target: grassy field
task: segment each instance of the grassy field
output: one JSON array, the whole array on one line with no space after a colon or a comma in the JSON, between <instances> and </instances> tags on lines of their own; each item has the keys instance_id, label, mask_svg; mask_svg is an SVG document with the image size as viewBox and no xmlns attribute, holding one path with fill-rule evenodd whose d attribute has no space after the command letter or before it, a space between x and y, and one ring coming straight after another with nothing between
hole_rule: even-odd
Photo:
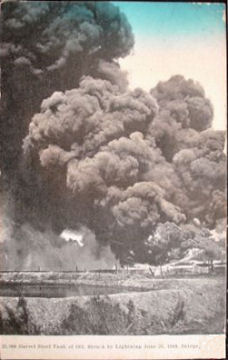
<instances>
[{"instance_id":1,"label":"grassy field","mask_svg":"<svg viewBox=\"0 0 228 360\"><path fill-rule=\"evenodd\" d=\"M115 274L97 274L88 273L79 275L75 278L69 277L54 279L40 277L39 282L59 282L81 284L107 288L116 288L116 293L98 295L92 295L68 296L64 298L6 297L0 297L0 330L2 334L57 334L61 335L70 334L148 335L163 334L208 334L223 333L225 326L225 279L220 276L213 277L166 279L154 279L138 274L124 276ZM24 278L25 282L29 280Z\"/></svg>"}]
</instances>

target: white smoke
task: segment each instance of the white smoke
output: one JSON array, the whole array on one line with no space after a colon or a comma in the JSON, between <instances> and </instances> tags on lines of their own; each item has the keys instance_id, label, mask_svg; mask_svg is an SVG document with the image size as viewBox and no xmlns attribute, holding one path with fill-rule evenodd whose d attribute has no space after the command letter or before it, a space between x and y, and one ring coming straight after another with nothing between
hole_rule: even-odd
<instances>
[{"instance_id":1,"label":"white smoke","mask_svg":"<svg viewBox=\"0 0 228 360\"><path fill-rule=\"evenodd\" d=\"M80 248L84 246L83 239L83 234L80 233L75 230L69 229L64 229L60 235L60 237L64 239L64 240L68 242L69 241L76 241Z\"/></svg>"}]
</instances>

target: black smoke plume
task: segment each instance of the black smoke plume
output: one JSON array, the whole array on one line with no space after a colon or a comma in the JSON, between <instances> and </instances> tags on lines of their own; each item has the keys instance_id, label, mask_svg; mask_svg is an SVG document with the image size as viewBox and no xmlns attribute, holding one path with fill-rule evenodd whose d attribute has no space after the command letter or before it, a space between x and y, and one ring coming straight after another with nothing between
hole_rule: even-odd
<instances>
[{"instance_id":1,"label":"black smoke plume","mask_svg":"<svg viewBox=\"0 0 228 360\"><path fill-rule=\"evenodd\" d=\"M57 90L61 91L77 87L82 75L98 72L99 76L110 77L118 66L115 62L117 58L126 56L130 51L134 42L131 28L125 17L118 8L109 3L95 2L85 2L53 1L35 2L29 1L27 2L7 2L2 5L1 57L2 79L2 108L4 121L3 126L1 167L8 169L10 161L12 170L16 168L21 155L22 140L27 132L29 123L33 114L38 111L42 100ZM111 64L105 66L105 61ZM10 137L11 144L7 143Z\"/></svg>"},{"instance_id":2,"label":"black smoke plume","mask_svg":"<svg viewBox=\"0 0 228 360\"><path fill-rule=\"evenodd\" d=\"M134 43L131 28L123 14L114 5L104 2L39 2L7 3L3 5L2 88L2 149L1 164L4 192L8 194L4 204L10 211L12 221L7 225L8 217L4 220L10 231L5 231L4 235L17 243L17 256L23 259L27 258L30 239L33 252L42 253L42 238L48 238L48 247L44 245L43 252L51 247L59 248L63 258L67 256L59 244L59 236L64 229L86 229L85 232L94 234L100 247L110 246L117 259L123 263L130 253L136 261L145 261L146 241L158 224L170 221L179 225L190 222L197 217L206 226L213 228L218 220L225 217L225 176L224 133L210 129L213 118L213 108L200 85L179 75L159 84L148 93L140 89L128 90L127 75L121 71L117 59L129 53Z\"/></svg>"}]
</instances>

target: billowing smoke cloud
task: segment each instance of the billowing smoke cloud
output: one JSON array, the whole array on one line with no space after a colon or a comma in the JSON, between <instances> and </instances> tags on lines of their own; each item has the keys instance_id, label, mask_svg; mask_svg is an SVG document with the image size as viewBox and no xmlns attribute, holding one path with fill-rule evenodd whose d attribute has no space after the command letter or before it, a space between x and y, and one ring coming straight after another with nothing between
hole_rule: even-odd
<instances>
[{"instance_id":1,"label":"billowing smoke cloud","mask_svg":"<svg viewBox=\"0 0 228 360\"><path fill-rule=\"evenodd\" d=\"M128 54L133 44L131 28L123 14L112 4L95 2L56 2L34 3L30 2L19 4L12 3L4 8L4 26L8 33L4 38L3 59L9 62L3 71L5 112L7 116L4 136L9 140L9 131L14 132L10 142L4 148L2 163L4 176L9 179L13 171L15 181L11 181L11 193L14 200L13 222L16 226L9 238L17 241L19 252L28 249L30 239L35 253L40 254L53 246L53 257L52 268L62 267L64 261L69 255L69 243L62 244L61 234L68 229L88 234L90 249L96 249L97 257L108 259L113 264L112 256L106 251L110 246L117 259L123 262L131 255L138 262L145 262L147 248L145 242L158 224L168 221L179 225L190 222L195 218L199 218L203 225L213 228L220 219L225 217L225 176L224 133L212 130L213 108L200 85L179 75L159 84L148 93L140 89L128 90L127 76L119 67L118 58ZM17 255L25 262L32 261L31 252ZM11 92L6 90L6 83L16 87L13 99ZM17 150L17 162L9 163ZM30 87L32 92L30 98L24 94ZM31 31L39 26L40 32ZM17 236L17 230L25 232ZM77 261L78 252L73 252ZM18 242L19 238L29 239Z\"/></svg>"},{"instance_id":2,"label":"billowing smoke cloud","mask_svg":"<svg viewBox=\"0 0 228 360\"><path fill-rule=\"evenodd\" d=\"M34 2L5 2L2 6L1 58L2 74L2 91L3 95L2 104L4 121L1 140L3 152L1 159L1 167L8 169L10 161L12 171L16 169L18 161L20 157L22 140L26 134L29 123L33 114L38 111L41 101L57 90L61 91L77 87L81 76L92 73L100 78L121 78L119 74L118 65L115 60L128 54L133 46L134 41L130 25L119 9L110 3L93 1L81 2L56 1ZM125 82L122 77L121 82L122 87ZM12 138L10 146L8 142L8 138Z\"/></svg>"},{"instance_id":3,"label":"billowing smoke cloud","mask_svg":"<svg viewBox=\"0 0 228 360\"><path fill-rule=\"evenodd\" d=\"M224 134L210 129L201 131L191 128L191 120L187 117L183 128L169 112L163 118L163 105L158 106L154 98L140 89L122 92L115 82L87 77L81 79L79 88L62 93L56 92L49 98L42 102L40 113L35 115L30 124L28 136L24 139L24 151L27 169L36 169L43 184L48 178L50 189L48 199L53 201L57 210L49 216L54 226L57 218L59 230L74 223L82 222L94 231L98 240L103 244L110 243L118 257L132 250L136 253L147 236L159 221L171 221L178 224L197 217L213 228L217 219L225 216L225 208L221 201L224 197L225 175ZM173 137L172 141L163 143L158 140L157 133L165 129ZM59 189L58 193L64 193L57 202L53 189ZM190 83L180 77L183 89ZM65 202L64 214L58 211ZM166 149L169 149L170 157L166 159ZM178 150L178 138L181 145Z\"/></svg>"},{"instance_id":4,"label":"billowing smoke cloud","mask_svg":"<svg viewBox=\"0 0 228 360\"><path fill-rule=\"evenodd\" d=\"M101 247L97 241L94 234L86 227L82 226L77 229L77 234L80 234L81 242L74 241L72 234L68 241L63 236L59 236L50 229L46 229L45 233L36 230L29 224L24 224L17 228L12 229L12 224L8 217L8 223L5 217L4 232L0 232L1 241L0 245L1 249L1 268L10 270L43 271L51 270L54 271L85 271L97 269L107 269L114 268L118 263L109 246L105 246Z\"/></svg>"},{"instance_id":5,"label":"billowing smoke cloud","mask_svg":"<svg viewBox=\"0 0 228 360\"><path fill-rule=\"evenodd\" d=\"M151 94L156 98L160 107L160 111L151 126L150 134L155 137L157 145L162 148L163 154L169 162L172 160L174 153L182 149L195 146L198 142L200 131L205 130L211 126L213 115L213 109L211 103L205 96L203 88L197 83L192 80L185 80L183 76L177 75L172 77L167 82L160 82L155 88L151 90Z\"/></svg>"},{"instance_id":6,"label":"billowing smoke cloud","mask_svg":"<svg viewBox=\"0 0 228 360\"><path fill-rule=\"evenodd\" d=\"M189 199L191 200L188 212L205 221L207 225L214 226L217 219L227 216L226 215L226 201L224 192L225 188L226 170L226 157L223 151L224 147L225 135L223 131L214 131L209 129L201 132L199 136L199 140L197 146L181 150L174 156L173 161L177 172L181 178Z\"/></svg>"}]
</instances>

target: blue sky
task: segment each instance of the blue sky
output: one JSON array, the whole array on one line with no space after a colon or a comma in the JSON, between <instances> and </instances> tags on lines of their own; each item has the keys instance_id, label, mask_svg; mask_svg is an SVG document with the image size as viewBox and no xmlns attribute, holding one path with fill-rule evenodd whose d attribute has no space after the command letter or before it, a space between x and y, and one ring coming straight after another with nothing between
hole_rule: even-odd
<instances>
[{"instance_id":1,"label":"blue sky","mask_svg":"<svg viewBox=\"0 0 228 360\"><path fill-rule=\"evenodd\" d=\"M225 23L223 20L223 16L225 9L225 5L220 3L211 4L203 3L165 2L126 2L121 1L112 3L116 4L125 13L132 26L134 32L139 36L153 37L162 36L166 37L179 36L188 36L192 37L199 36L206 36L210 34L218 35L224 32L225 27Z\"/></svg>"},{"instance_id":2,"label":"blue sky","mask_svg":"<svg viewBox=\"0 0 228 360\"><path fill-rule=\"evenodd\" d=\"M221 3L195 3L173 2L128 2L120 1L112 3L118 6L127 17L131 25L135 38L135 44L134 49L128 57L119 60L122 69L128 72L129 84L131 88L141 87L148 91L160 81L166 81L172 76L178 74L183 75L186 79L190 78L200 83L204 88L207 96L211 101L214 107L214 116L213 127L217 129L226 129L226 56L225 5Z\"/></svg>"}]
</instances>

